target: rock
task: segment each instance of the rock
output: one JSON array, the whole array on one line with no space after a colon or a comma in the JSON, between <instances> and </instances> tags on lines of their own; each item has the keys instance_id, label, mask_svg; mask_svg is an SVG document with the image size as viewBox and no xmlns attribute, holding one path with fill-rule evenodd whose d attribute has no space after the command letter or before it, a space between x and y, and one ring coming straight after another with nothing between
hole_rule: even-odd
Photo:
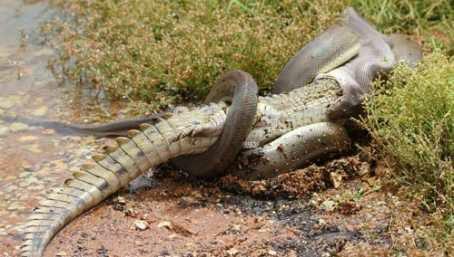
<instances>
[{"instance_id":1,"label":"rock","mask_svg":"<svg viewBox=\"0 0 454 257\"><path fill-rule=\"evenodd\" d=\"M37 116L43 116L47 113L48 109L46 106L42 106L32 112L32 115Z\"/></svg>"},{"instance_id":2,"label":"rock","mask_svg":"<svg viewBox=\"0 0 454 257\"><path fill-rule=\"evenodd\" d=\"M22 210L25 209L25 205L24 207L21 203L17 202L15 202L10 205L9 206L7 209L7 210L12 211Z\"/></svg>"},{"instance_id":3,"label":"rock","mask_svg":"<svg viewBox=\"0 0 454 257\"><path fill-rule=\"evenodd\" d=\"M8 109L14 106L15 104L14 100L12 98L4 97L0 97L0 108L4 109Z\"/></svg>"},{"instance_id":4,"label":"rock","mask_svg":"<svg viewBox=\"0 0 454 257\"><path fill-rule=\"evenodd\" d=\"M237 232L241 232L241 225L238 224L234 224L232 227L232 231Z\"/></svg>"},{"instance_id":5,"label":"rock","mask_svg":"<svg viewBox=\"0 0 454 257\"><path fill-rule=\"evenodd\" d=\"M361 177L363 177L369 175L371 170L370 167L369 163L365 162L362 162L359 168L358 173Z\"/></svg>"},{"instance_id":6,"label":"rock","mask_svg":"<svg viewBox=\"0 0 454 257\"><path fill-rule=\"evenodd\" d=\"M138 230L143 231L148 229L149 227L149 226L148 222L141 220L136 220L134 223L136 230Z\"/></svg>"},{"instance_id":7,"label":"rock","mask_svg":"<svg viewBox=\"0 0 454 257\"><path fill-rule=\"evenodd\" d=\"M27 176L29 177L25 177L25 179L19 183L19 187L23 188L27 188L32 184L39 184L39 179L34 176Z\"/></svg>"},{"instance_id":8,"label":"rock","mask_svg":"<svg viewBox=\"0 0 454 257\"><path fill-rule=\"evenodd\" d=\"M234 248L230 248L232 249L227 250L227 254L230 256L235 256L240 252L236 249Z\"/></svg>"},{"instance_id":9,"label":"rock","mask_svg":"<svg viewBox=\"0 0 454 257\"><path fill-rule=\"evenodd\" d=\"M333 184L334 188L339 188L342 183L343 179L343 175L339 173L335 172L331 172L329 175L330 179L330 182Z\"/></svg>"},{"instance_id":10,"label":"rock","mask_svg":"<svg viewBox=\"0 0 454 257\"><path fill-rule=\"evenodd\" d=\"M19 178L23 178L21 179L26 178L33 175L32 174L32 173L27 171L23 171L25 172L21 172L19 175Z\"/></svg>"},{"instance_id":11,"label":"rock","mask_svg":"<svg viewBox=\"0 0 454 257\"><path fill-rule=\"evenodd\" d=\"M170 230L173 227L171 222L169 221L164 221L160 222L157 226L160 228L166 228Z\"/></svg>"},{"instance_id":12,"label":"rock","mask_svg":"<svg viewBox=\"0 0 454 257\"><path fill-rule=\"evenodd\" d=\"M321 209L325 211L333 211L335 209L336 205L336 203L334 201L330 200L325 200L320 206Z\"/></svg>"},{"instance_id":13,"label":"rock","mask_svg":"<svg viewBox=\"0 0 454 257\"><path fill-rule=\"evenodd\" d=\"M61 251L57 253L56 256L57 257L66 257L67 256L66 252L62 251Z\"/></svg>"},{"instance_id":14,"label":"rock","mask_svg":"<svg viewBox=\"0 0 454 257\"><path fill-rule=\"evenodd\" d=\"M5 136L10 132L10 129L8 127L0 126L0 137Z\"/></svg>"},{"instance_id":15,"label":"rock","mask_svg":"<svg viewBox=\"0 0 454 257\"><path fill-rule=\"evenodd\" d=\"M22 142L26 142L35 141L39 138L38 137L30 135L26 135L28 136L23 136L18 139L18 141Z\"/></svg>"},{"instance_id":16,"label":"rock","mask_svg":"<svg viewBox=\"0 0 454 257\"><path fill-rule=\"evenodd\" d=\"M277 256L277 252L273 250L268 250L268 254L272 256Z\"/></svg>"},{"instance_id":17,"label":"rock","mask_svg":"<svg viewBox=\"0 0 454 257\"><path fill-rule=\"evenodd\" d=\"M118 196L115 200L117 203L122 204L126 204L126 199L124 197L120 196Z\"/></svg>"},{"instance_id":18,"label":"rock","mask_svg":"<svg viewBox=\"0 0 454 257\"><path fill-rule=\"evenodd\" d=\"M169 239L174 239L178 237L178 235L174 233L168 236Z\"/></svg>"},{"instance_id":19,"label":"rock","mask_svg":"<svg viewBox=\"0 0 454 257\"><path fill-rule=\"evenodd\" d=\"M24 131L30 128L29 127L29 126L23 123L17 122L15 122L11 124L9 128L12 132L17 132Z\"/></svg>"},{"instance_id":20,"label":"rock","mask_svg":"<svg viewBox=\"0 0 454 257\"><path fill-rule=\"evenodd\" d=\"M50 135L55 134L55 130L53 129L44 129L43 131L42 129L42 134L46 135Z\"/></svg>"},{"instance_id":21,"label":"rock","mask_svg":"<svg viewBox=\"0 0 454 257\"><path fill-rule=\"evenodd\" d=\"M26 144L25 149L33 153L37 153L36 154L43 152L42 151L39 146L38 144L33 144L31 145L27 145Z\"/></svg>"}]
</instances>

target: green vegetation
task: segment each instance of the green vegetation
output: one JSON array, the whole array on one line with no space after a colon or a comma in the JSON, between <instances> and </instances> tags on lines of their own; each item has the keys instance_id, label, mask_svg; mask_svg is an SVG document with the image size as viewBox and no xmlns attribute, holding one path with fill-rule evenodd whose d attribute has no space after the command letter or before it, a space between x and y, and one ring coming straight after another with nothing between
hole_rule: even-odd
<instances>
[{"instance_id":1,"label":"green vegetation","mask_svg":"<svg viewBox=\"0 0 454 257\"><path fill-rule=\"evenodd\" d=\"M67 75L77 81L90 82L95 88L104 88L112 99L124 98L153 104L158 107L187 100L193 101L203 98L212 84L223 71L238 68L251 73L263 89L270 88L282 67L295 52L318 33L330 25L346 6L352 5L385 32L402 31L421 37L436 31L442 36L436 41L445 40L444 46L452 46L452 13L445 13L450 6L448 1L357 1L338 0L312 1L292 1L196 0L163 1L145 0L99 0L91 1L85 0L65 1L57 0L57 4L65 8L74 18L64 23L58 23L61 37L65 44L61 60L75 59L75 65L67 68ZM427 36L427 40L432 41L432 36Z\"/></svg>"},{"instance_id":2,"label":"green vegetation","mask_svg":"<svg viewBox=\"0 0 454 257\"><path fill-rule=\"evenodd\" d=\"M436 207L444 207L448 231L454 228L452 221L454 217L454 63L438 51L428 57L415 69L411 69L405 66L401 66L395 69L390 79L380 85L378 82L375 94L369 98L366 104L368 114L365 123L370 130L375 139L377 147L384 155L392 160L392 164L398 166L394 168L396 180L411 187L414 193L424 198L424 207L430 211L434 211Z\"/></svg>"},{"instance_id":3,"label":"green vegetation","mask_svg":"<svg viewBox=\"0 0 454 257\"><path fill-rule=\"evenodd\" d=\"M269 89L283 66L294 53L317 34L331 24L346 6L352 6L385 33L398 32L409 34L413 39L422 44L427 58L415 71L401 66L393 73L388 82L381 83L375 95L366 104L369 119L364 122L374 136L379 152L391 159L397 180L405 185L412 185L416 194L423 196L427 209L437 208L442 211L448 234L454 232L454 183L453 158L454 67L452 61L454 50L454 13L450 0L382 0L324 0L320 1L260 0L181 0L167 1L145 0L77 0L71 1L53 0L69 14L70 19L54 23L49 26L64 44L61 54L61 63L71 63L64 73L75 81L80 81L105 90L112 99L125 98L149 111L185 101L197 101L204 97L210 87L222 72L237 68L245 70L254 76L263 91Z\"/></svg>"}]
</instances>

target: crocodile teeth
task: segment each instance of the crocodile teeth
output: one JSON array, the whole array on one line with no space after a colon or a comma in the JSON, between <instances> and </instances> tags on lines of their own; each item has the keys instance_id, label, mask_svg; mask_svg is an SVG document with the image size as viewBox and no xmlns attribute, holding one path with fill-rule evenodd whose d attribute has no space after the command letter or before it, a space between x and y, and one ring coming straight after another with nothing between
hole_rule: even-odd
<instances>
[{"instance_id":1,"label":"crocodile teeth","mask_svg":"<svg viewBox=\"0 0 454 257\"><path fill-rule=\"evenodd\" d=\"M143 123L139 125L139 127L141 130L145 130L151 127L152 125L147 123Z\"/></svg>"},{"instance_id":2,"label":"crocodile teeth","mask_svg":"<svg viewBox=\"0 0 454 257\"><path fill-rule=\"evenodd\" d=\"M129 142L130 142L129 138L123 137L118 137L117 136L116 141L119 145L123 145L128 143Z\"/></svg>"},{"instance_id":3,"label":"crocodile teeth","mask_svg":"<svg viewBox=\"0 0 454 257\"><path fill-rule=\"evenodd\" d=\"M132 138L141 133L141 132L140 130L132 129L133 130L129 130L128 133L128 137Z\"/></svg>"}]
</instances>

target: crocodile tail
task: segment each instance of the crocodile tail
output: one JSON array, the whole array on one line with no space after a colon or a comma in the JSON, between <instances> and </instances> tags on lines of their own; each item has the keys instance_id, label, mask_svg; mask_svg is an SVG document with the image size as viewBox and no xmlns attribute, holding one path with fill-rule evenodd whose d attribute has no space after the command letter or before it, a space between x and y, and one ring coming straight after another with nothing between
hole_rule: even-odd
<instances>
[{"instance_id":1,"label":"crocodile tail","mask_svg":"<svg viewBox=\"0 0 454 257\"><path fill-rule=\"evenodd\" d=\"M72 220L85 211L93 207L112 194L146 171L178 155L196 153L204 151L216 140L222 128L225 115L222 111L221 115L214 115L216 120L208 124L208 128L216 127L207 137L207 131L193 124L196 113L190 113L185 117L177 117L171 121L163 120L155 125L145 124L141 127L142 131L138 130L130 130L130 138L121 137L117 138L118 146L105 155L93 156L92 161L81 166L80 171L74 172L72 178L65 181L62 187L51 190L29 217L23 227L24 241L20 248L20 257L41 257L47 245L57 232ZM201 117L196 123L205 125L212 120L206 117L213 117L212 113L200 113ZM199 138L197 133L202 133Z\"/></svg>"},{"instance_id":2,"label":"crocodile tail","mask_svg":"<svg viewBox=\"0 0 454 257\"><path fill-rule=\"evenodd\" d=\"M24 227L24 242L21 247L21 256L28 257L41 257L46 246L56 233L64 226L77 216L101 202L104 199L126 185L143 171L139 167L145 169L151 168L150 163L142 164L138 164L145 161L139 158L141 151L137 146L133 146L133 140L128 140L127 146L121 146L105 156L95 156L93 161L88 164L82 165L81 169L73 174L72 178L66 180L61 188L52 189L40 203L30 216L27 221ZM129 156L130 152L135 152L137 156Z\"/></svg>"}]
</instances>

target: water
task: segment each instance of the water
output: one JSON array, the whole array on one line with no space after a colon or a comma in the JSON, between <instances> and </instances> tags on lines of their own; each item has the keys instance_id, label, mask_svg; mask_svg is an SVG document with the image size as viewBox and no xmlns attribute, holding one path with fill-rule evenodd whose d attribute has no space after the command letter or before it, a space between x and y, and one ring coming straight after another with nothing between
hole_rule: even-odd
<instances>
[{"instance_id":1,"label":"water","mask_svg":"<svg viewBox=\"0 0 454 257\"><path fill-rule=\"evenodd\" d=\"M62 86L47 67L49 60L55 57L55 51L42 43L42 38L39 31L42 22L49 20L55 13L46 1L32 0L0 0L0 114L17 114L32 117L52 119L78 120L81 116L80 101L79 95L74 86ZM89 157L92 147L98 143L91 137L68 137L56 134L52 130L29 126L19 123L7 123L0 120L0 256L15 256L21 239L20 233L20 226L27 214L37 203L47 189L60 183L71 173L71 168L76 166Z\"/></svg>"}]
</instances>

